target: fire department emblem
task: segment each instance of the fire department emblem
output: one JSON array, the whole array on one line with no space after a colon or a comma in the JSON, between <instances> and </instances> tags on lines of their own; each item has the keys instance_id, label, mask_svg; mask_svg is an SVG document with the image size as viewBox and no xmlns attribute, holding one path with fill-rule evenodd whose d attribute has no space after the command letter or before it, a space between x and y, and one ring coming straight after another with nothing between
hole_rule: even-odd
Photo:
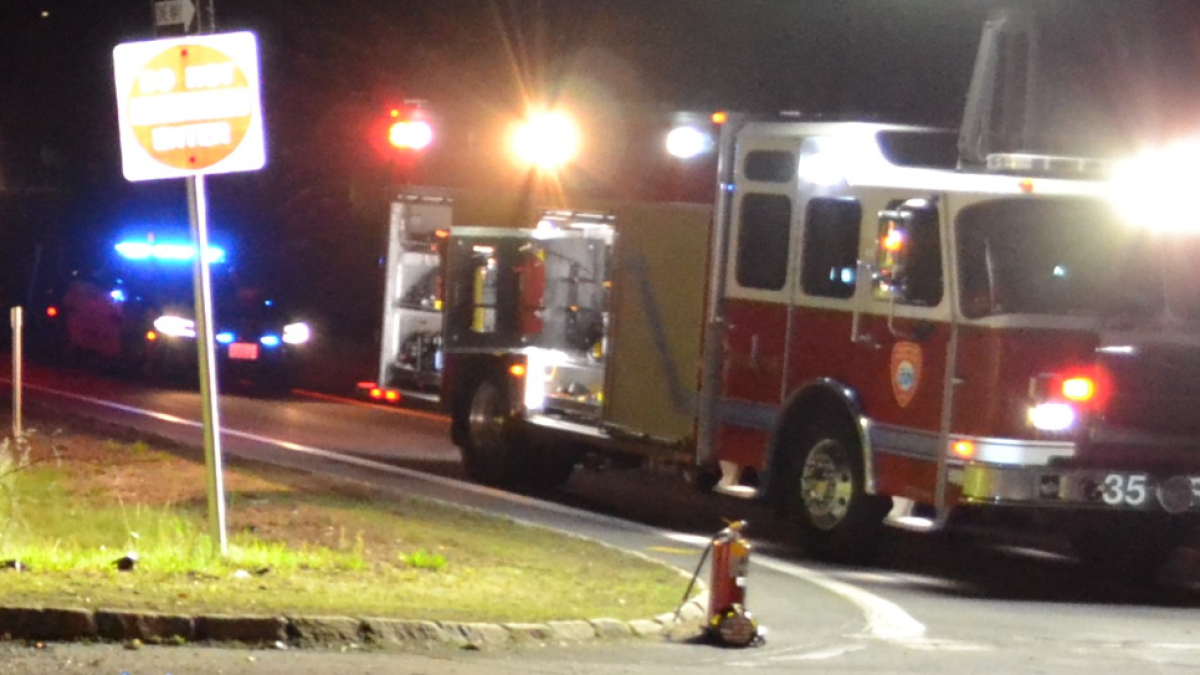
<instances>
[{"instance_id":1,"label":"fire department emblem","mask_svg":"<svg viewBox=\"0 0 1200 675\"><path fill-rule=\"evenodd\" d=\"M900 407L906 407L914 397L919 385L922 371L922 350L918 344L910 342L899 342L894 345L891 357L891 380L893 393Z\"/></svg>"}]
</instances>

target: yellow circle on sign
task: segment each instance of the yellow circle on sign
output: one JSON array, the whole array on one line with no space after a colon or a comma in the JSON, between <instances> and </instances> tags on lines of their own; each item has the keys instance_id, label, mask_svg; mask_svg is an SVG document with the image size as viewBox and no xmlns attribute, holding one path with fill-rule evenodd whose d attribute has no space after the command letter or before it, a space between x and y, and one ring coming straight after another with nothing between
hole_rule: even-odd
<instances>
[{"instance_id":1,"label":"yellow circle on sign","mask_svg":"<svg viewBox=\"0 0 1200 675\"><path fill-rule=\"evenodd\" d=\"M151 59L137 75L128 99L129 118L133 133L139 144L154 159L170 167L185 170L204 170L223 160L237 149L250 128L255 108L255 94L245 73L229 56L209 46L192 44L171 47Z\"/></svg>"}]
</instances>

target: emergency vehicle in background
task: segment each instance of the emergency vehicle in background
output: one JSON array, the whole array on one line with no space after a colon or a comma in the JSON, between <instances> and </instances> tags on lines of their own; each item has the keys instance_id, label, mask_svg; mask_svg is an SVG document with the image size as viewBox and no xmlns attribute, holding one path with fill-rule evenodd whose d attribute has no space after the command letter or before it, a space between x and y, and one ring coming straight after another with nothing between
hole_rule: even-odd
<instances>
[{"instance_id":1,"label":"emergency vehicle in background","mask_svg":"<svg viewBox=\"0 0 1200 675\"><path fill-rule=\"evenodd\" d=\"M716 131L700 155L712 172L708 190L596 196L563 191L540 202L450 190L408 190L393 204L379 396L404 386L439 393L469 476L488 485L548 487L562 483L585 455L596 454L629 464L673 465L709 478L719 492L767 499L787 517L809 552L846 560L866 553L883 524L923 530L976 521L1047 526L1068 536L1086 561L1153 567L1196 525L1200 496L1200 235L1182 226L1190 211L1158 212L1164 191L1128 192L1101 161L1010 152L963 153L970 139L953 131L878 123L730 114L714 127L690 124L692 139ZM659 182L662 173L643 165L622 176L633 187ZM1153 167L1150 163L1132 174L1143 186Z\"/></svg>"},{"instance_id":2,"label":"emergency vehicle in background","mask_svg":"<svg viewBox=\"0 0 1200 675\"><path fill-rule=\"evenodd\" d=\"M162 231L118 238L90 269L74 269L36 294L31 327L40 355L99 365L110 370L160 380L194 380L197 369L192 260L197 253L187 233ZM308 325L289 316L282 306L236 271L227 246L210 245L207 255L214 288L215 334L218 367L222 376L272 390L290 389L297 352L312 337Z\"/></svg>"}]
</instances>

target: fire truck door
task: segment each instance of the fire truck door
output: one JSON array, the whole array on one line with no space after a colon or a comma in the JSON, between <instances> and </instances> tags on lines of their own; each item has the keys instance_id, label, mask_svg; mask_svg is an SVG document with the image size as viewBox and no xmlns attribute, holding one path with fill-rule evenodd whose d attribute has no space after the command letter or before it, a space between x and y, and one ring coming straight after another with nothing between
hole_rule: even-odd
<instances>
[{"instance_id":1,"label":"fire truck door","mask_svg":"<svg viewBox=\"0 0 1200 675\"><path fill-rule=\"evenodd\" d=\"M937 199L892 200L878 215L876 249L869 297L861 300L854 344L857 352L848 382L861 393L863 408L872 420L872 442L878 491L932 504L936 500L939 466L943 454L941 438L948 357L952 333L949 295L946 285L941 219Z\"/></svg>"},{"instance_id":2,"label":"fire truck door","mask_svg":"<svg viewBox=\"0 0 1200 675\"><path fill-rule=\"evenodd\" d=\"M746 466L758 466L782 395L790 295L789 290L794 267L790 262L795 230L799 138L750 138L737 152L739 182L731 206L730 254L726 278L724 354L721 389L722 405L718 438L720 459Z\"/></svg>"}]
</instances>

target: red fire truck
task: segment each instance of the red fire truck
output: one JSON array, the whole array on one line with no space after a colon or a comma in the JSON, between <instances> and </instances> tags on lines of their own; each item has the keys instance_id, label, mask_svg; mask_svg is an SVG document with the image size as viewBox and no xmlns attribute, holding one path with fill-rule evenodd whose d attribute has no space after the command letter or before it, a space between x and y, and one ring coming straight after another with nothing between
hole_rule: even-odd
<instances>
[{"instance_id":1,"label":"red fire truck","mask_svg":"<svg viewBox=\"0 0 1200 675\"><path fill-rule=\"evenodd\" d=\"M427 336L409 363L424 363L452 417L452 432L470 477L488 484L550 486L563 482L587 452L633 463L673 464L715 479L717 491L766 498L785 514L812 552L836 558L865 552L884 523L929 529L976 518L1036 520L1071 535L1081 556L1155 561L1177 543L1200 507L1200 345L1200 236L1133 223L1112 203L1114 184L1089 161L994 153L983 168L958 166L956 135L941 130L870 123L731 116L719 129L714 199L707 202L583 200L550 208L464 205L447 194L408 194L398 202L392 219L396 242L421 240L406 260L438 270L412 295L408 320ZM527 218L519 227L494 227L499 211Z\"/></svg>"},{"instance_id":2,"label":"red fire truck","mask_svg":"<svg viewBox=\"0 0 1200 675\"><path fill-rule=\"evenodd\" d=\"M1045 525L1069 537L1081 559L1149 567L1161 561L1194 526L1200 507L1200 387L1200 236L1183 226L1190 210L1161 211L1167 190L1135 172L1143 191L1127 192L1100 161L1007 151L985 103L1019 92L1023 81L976 77L963 133L860 121L820 121L785 115L724 117L708 142L698 124L681 144L710 171L705 189L667 179L676 169L637 161L581 189L565 180L535 198L443 192L407 192L394 206L389 275L389 305L416 313L386 312L380 383L398 387L420 372L452 415L452 434L471 478L494 485L557 486L590 452L631 464L675 465L699 475L718 491L765 499L784 514L811 553L847 559L867 551L884 523L920 530L978 521Z\"/></svg>"}]
</instances>

